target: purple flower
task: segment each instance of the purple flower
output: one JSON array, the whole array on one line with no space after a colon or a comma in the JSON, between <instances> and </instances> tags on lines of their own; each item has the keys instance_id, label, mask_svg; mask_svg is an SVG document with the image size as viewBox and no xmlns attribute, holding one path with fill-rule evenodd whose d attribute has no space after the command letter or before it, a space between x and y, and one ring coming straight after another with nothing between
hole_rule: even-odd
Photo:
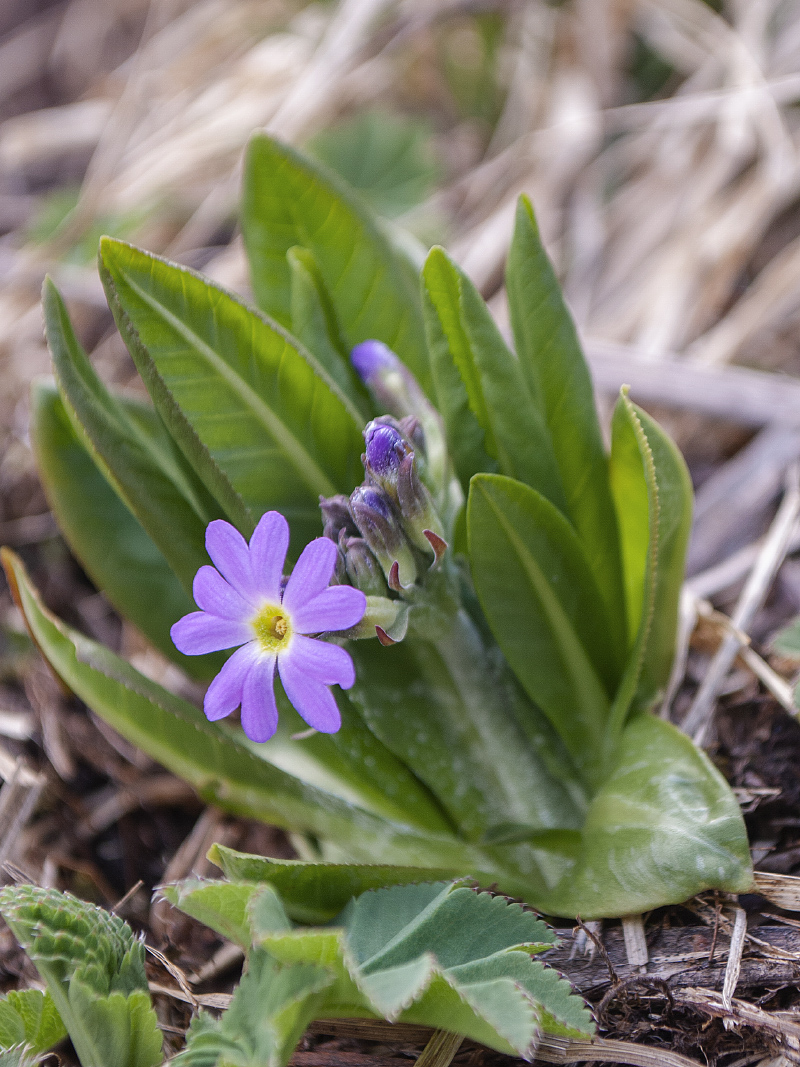
<instances>
[{"instance_id":1,"label":"purple flower","mask_svg":"<svg viewBox=\"0 0 800 1067\"><path fill-rule=\"evenodd\" d=\"M387 345L380 341L371 339L360 343L351 350L351 361L355 370L365 384L371 384L371 379L381 372L399 370L402 366L398 357Z\"/></svg>"},{"instance_id":2,"label":"purple flower","mask_svg":"<svg viewBox=\"0 0 800 1067\"><path fill-rule=\"evenodd\" d=\"M274 677L276 665L288 699L311 728L330 734L340 729L341 717L329 686L336 683L346 690L354 684L355 674L351 656L340 647L307 635L351 628L361 620L367 607L364 593L349 586L328 587L337 558L338 547L329 538L317 538L305 547L282 593L281 578L289 542L289 524L281 514L272 510L261 518L248 545L236 528L222 520L211 521L206 532L206 548L215 566L201 566L193 585L194 600L201 609L182 618L170 629L175 646L186 655L198 655L239 646L210 685L203 704L207 719L214 721L229 715L240 705L243 731L252 741L265 742L276 732L278 716L274 693Z\"/></svg>"}]
</instances>

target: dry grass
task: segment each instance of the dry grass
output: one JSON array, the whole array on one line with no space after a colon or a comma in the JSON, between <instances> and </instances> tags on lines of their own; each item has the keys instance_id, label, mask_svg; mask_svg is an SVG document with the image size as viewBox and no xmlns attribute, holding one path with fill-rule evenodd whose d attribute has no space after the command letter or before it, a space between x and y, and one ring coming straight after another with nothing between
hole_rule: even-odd
<instances>
[{"instance_id":1,"label":"dry grass","mask_svg":"<svg viewBox=\"0 0 800 1067\"><path fill-rule=\"evenodd\" d=\"M0 434L0 534L4 541L27 546L51 604L66 606L86 629L123 647L153 672L157 665L82 579L57 541L34 471L27 435L26 395L31 378L48 371L38 301L44 272L54 274L105 376L131 387L132 369L113 331L88 249L98 227L121 224L137 243L198 266L231 287L247 292L246 270L234 227L241 153L251 130L261 126L298 145L336 120L375 105L429 120L443 175L431 197L400 220L424 232L436 231L474 278L504 325L503 267L517 195L529 193L583 335L601 393L612 395L624 379L663 416L680 441L701 484L679 659L668 702L678 719L691 707L695 730L724 692L729 713L715 739L746 805L781 802L797 824L799 797L770 753L753 769L738 718L742 708L772 707L762 747L787 726L792 694L785 679L759 654L772 630L800 607L800 568L789 556L799 549L796 488L763 542L788 470L800 456L800 383L800 325L800 0L572 0L559 4L533 0L94 0L7 0L0 10ZM132 835L114 872L130 887L130 857L145 851L153 879L198 868L211 833L252 849L287 847L267 832L205 814L187 837L198 810L176 785L107 730L65 704L36 666L8 667L0 685L0 776L11 783L0 799L0 858L13 858L43 882L82 887L110 904L119 887L96 844L117 823ZM777 1050L795 1056L783 1017L734 1000L745 1032L743 1064ZM756 824L757 847L782 874L798 868L800 855L777 864L795 848L774 817ZM45 236L34 224L59 189L80 186L73 212ZM154 911L149 930L195 960L208 948L180 942L187 932ZM734 1055L722 1024L703 1038L708 1055ZM612 1032L636 1038L649 1031L628 1007ZM33 795L52 798L37 824L25 828ZM144 797L156 815L149 831L131 814ZM745 628L757 646L738 658L737 627ZM148 904L141 893L129 912L145 922ZM7 628L17 622L6 594L0 604ZM58 795L76 816L67 833ZM691 1053L677 1020L674 1048ZM734 628L708 602L734 616Z\"/></svg>"}]
</instances>

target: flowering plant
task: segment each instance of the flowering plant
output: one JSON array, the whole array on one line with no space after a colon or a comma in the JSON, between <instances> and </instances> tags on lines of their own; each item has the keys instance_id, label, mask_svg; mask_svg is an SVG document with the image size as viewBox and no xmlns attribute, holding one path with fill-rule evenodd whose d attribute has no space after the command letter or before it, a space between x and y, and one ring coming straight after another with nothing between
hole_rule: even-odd
<instances>
[{"instance_id":1,"label":"flowering plant","mask_svg":"<svg viewBox=\"0 0 800 1067\"><path fill-rule=\"evenodd\" d=\"M34 433L43 479L65 535L97 585L152 644L196 681L210 682L204 713L46 612L17 560L6 553L7 572L38 645L63 680L109 723L220 806L305 833L318 859L435 869L437 877L472 875L555 915L623 915L683 899L704 888L746 891L753 881L743 822L727 783L686 736L651 712L670 673L692 493L682 458L662 430L623 393L613 414L610 456L605 452L585 361L526 199L520 201L506 277L515 347L511 352L475 287L440 248L415 261L414 254L330 177L286 147L259 134L247 156L242 224L258 311L197 274L118 241L102 240L99 265L112 312L152 398L152 407L107 390L78 344L61 300L50 282L44 287L45 318L58 384L40 384L34 394ZM241 705L243 728L216 719ZM283 553L295 566L281 595Z\"/></svg>"}]
</instances>

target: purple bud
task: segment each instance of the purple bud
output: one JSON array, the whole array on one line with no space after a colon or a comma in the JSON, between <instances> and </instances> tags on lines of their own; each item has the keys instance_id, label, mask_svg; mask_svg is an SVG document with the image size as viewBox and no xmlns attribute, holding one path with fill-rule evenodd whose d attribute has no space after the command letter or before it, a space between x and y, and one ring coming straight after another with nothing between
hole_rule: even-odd
<instances>
[{"instance_id":1,"label":"purple bud","mask_svg":"<svg viewBox=\"0 0 800 1067\"><path fill-rule=\"evenodd\" d=\"M381 371L396 370L402 366L397 356L383 342L376 340L367 340L353 347L351 354L351 362L356 372L366 385L372 385L372 379Z\"/></svg>"},{"instance_id":2,"label":"purple bud","mask_svg":"<svg viewBox=\"0 0 800 1067\"><path fill-rule=\"evenodd\" d=\"M412 551L389 499L379 488L368 485L362 485L354 490L350 498L350 508L353 519L364 540L383 568L384 574L388 577L393 563L398 562L401 584L406 587L415 581L417 570Z\"/></svg>"},{"instance_id":3,"label":"purple bud","mask_svg":"<svg viewBox=\"0 0 800 1067\"><path fill-rule=\"evenodd\" d=\"M388 596L388 590L385 578L379 563L363 538L353 538L343 539L344 557L348 579L352 585L359 589L368 596Z\"/></svg>"},{"instance_id":4,"label":"purple bud","mask_svg":"<svg viewBox=\"0 0 800 1067\"><path fill-rule=\"evenodd\" d=\"M365 469L370 479L378 485L397 503L397 481L400 465L406 457L413 454L402 434L394 426L378 421L373 421L368 424L364 432L366 447L364 458Z\"/></svg>"},{"instance_id":5,"label":"purple bud","mask_svg":"<svg viewBox=\"0 0 800 1067\"><path fill-rule=\"evenodd\" d=\"M328 498L320 496L320 508L323 519L323 535L334 541L338 541L340 532L344 531L347 536L358 536L358 531L350 514L348 498L343 494L337 494Z\"/></svg>"}]
</instances>

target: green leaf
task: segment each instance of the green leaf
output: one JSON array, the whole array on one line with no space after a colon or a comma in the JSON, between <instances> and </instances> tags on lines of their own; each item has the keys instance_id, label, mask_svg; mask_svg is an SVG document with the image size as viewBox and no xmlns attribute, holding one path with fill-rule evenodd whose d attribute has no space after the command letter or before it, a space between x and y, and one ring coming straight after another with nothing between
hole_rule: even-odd
<instances>
[{"instance_id":1,"label":"green leaf","mask_svg":"<svg viewBox=\"0 0 800 1067\"><path fill-rule=\"evenodd\" d=\"M162 1062L162 1040L150 999L144 967L144 947L123 920L71 895L28 885L0 889L0 913L39 971L84 1067L155 1067Z\"/></svg>"},{"instance_id":2,"label":"green leaf","mask_svg":"<svg viewBox=\"0 0 800 1067\"><path fill-rule=\"evenodd\" d=\"M390 750L423 781L467 840L479 841L491 826L512 820L542 829L580 826L580 816L567 784L549 772L547 764L527 741L516 717L512 682L486 651L477 631L463 610L442 622L436 642L410 637L389 649L362 641L350 648L357 666L357 681L350 695L370 728ZM538 862L528 857L534 870Z\"/></svg>"},{"instance_id":3,"label":"green leaf","mask_svg":"<svg viewBox=\"0 0 800 1067\"><path fill-rule=\"evenodd\" d=\"M101 273L114 316L162 417L187 457L234 522L247 534L251 518L275 507L291 522L294 553L320 532L318 497L351 490L362 475L360 457L363 445L358 416L318 363L283 329L195 273L111 239L101 242Z\"/></svg>"},{"instance_id":4,"label":"green leaf","mask_svg":"<svg viewBox=\"0 0 800 1067\"><path fill-rule=\"evenodd\" d=\"M208 721L198 709L151 681L107 649L67 626L43 607L17 557L5 548L1 556L15 597L33 637L48 662L66 685L119 733L193 786L204 799L234 813L336 841L358 860L381 860L388 858L398 863L441 866L458 873L482 870L487 858L451 836L422 832L407 823L385 819L334 794L315 787L267 762L253 752L237 729Z\"/></svg>"},{"instance_id":5,"label":"green leaf","mask_svg":"<svg viewBox=\"0 0 800 1067\"><path fill-rule=\"evenodd\" d=\"M635 716L624 729L611 773L592 801L583 830L583 848L577 864L549 896L537 902L545 911L554 904L561 914L579 914L587 918L643 912L664 904L681 902L710 887L734 893L753 892L753 879L746 831L739 806L726 781L691 740L667 722L646 714Z\"/></svg>"},{"instance_id":6,"label":"green leaf","mask_svg":"<svg viewBox=\"0 0 800 1067\"><path fill-rule=\"evenodd\" d=\"M433 794L391 750L384 745L365 723L348 693L339 692L336 698L342 714L342 727L334 734L315 733L308 736L307 726L281 691L276 694L280 715L278 730L267 748L250 742L244 742L275 765L313 785L337 794L382 816L438 834L451 834L455 827Z\"/></svg>"},{"instance_id":7,"label":"green leaf","mask_svg":"<svg viewBox=\"0 0 800 1067\"><path fill-rule=\"evenodd\" d=\"M252 899L265 888L246 882L199 879L188 879L174 885L165 885L158 888L161 895L173 905L229 940L246 950L253 942L250 914ZM284 911L282 927L279 923L276 928L290 929L291 925ZM279 898L273 893L274 899L282 912Z\"/></svg>"},{"instance_id":8,"label":"green leaf","mask_svg":"<svg viewBox=\"0 0 800 1067\"><path fill-rule=\"evenodd\" d=\"M296 245L312 251L334 304L348 348L366 339L380 339L399 355L429 394L431 386L415 267L404 254L398 251L367 211L330 172L262 133L250 141L245 167L242 212L242 228L256 298L261 307L285 326L291 325L291 284L287 251Z\"/></svg>"},{"instance_id":9,"label":"green leaf","mask_svg":"<svg viewBox=\"0 0 800 1067\"><path fill-rule=\"evenodd\" d=\"M325 370L358 412L364 424L371 418L370 401L366 390L350 364L346 343L343 339L336 312L312 252L305 248L293 247L287 254L291 275L291 320L293 333Z\"/></svg>"},{"instance_id":10,"label":"green leaf","mask_svg":"<svg viewBox=\"0 0 800 1067\"><path fill-rule=\"evenodd\" d=\"M22 1045L30 1052L32 1059L56 1045L66 1037L67 1032L49 993L33 989L11 991L0 999L0 1050L5 1051Z\"/></svg>"},{"instance_id":11,"label":"green leaf","mask_svg":"<svg viewBox=\"0 0 800 1067\"><path fill-rule=\"evenodd\" d=\"M579 998L570 995L569 985L521 950L543 951L554 943L553 933L533 915L507 900L444 883L395 886L361 894L346 907L337 921L343 929L307 930L266 934L260 943L282 961L314 961L333 968L338 981L329 989L323 1009L328 1014L369 1013L397 1021L412 1021L457 1032L501 1050L529 1056L535 1047L546 1014L553 1018L562 1032L591 1033L591 1019Z\"/></svg>"},{"instance_id":12,"label":"green leaf","mask_svg":"<svg viewBox=\"0 0 800 1067\"><path fill-rule=\"evenodd\" d=\"M597 416L591 379L572 319L542 243L530 201L523 194L517 206L515 230L506 271L506 286L517 354L531 394L544 415L566 498L566 514L575 528L608 611L609 644L614 648L618 663L626 645L621 565L616 520L610 489L608 463Z\"/></svg>"},{"instance_id":13,"label":"green leaf","mask_svg":"<svg viewBox=\"0 0 800 1067\"><path fill-rule=\"evenodd\" d=\"M96 586L102 589L116 610L140 629L152 644L194 678L209 678L219 670L224 659L221 655L186 657L177 651L168 633L175 620L196 609L164 556L101 473L84 440L79 438L58 392L51 383L35 382L32 393L32 436L40 474L50 506L69 545Z\"/></svg>"},{"instance_id":14,"label":"green leaf","mask_svg":"<svg viewBox=\"0 0 800 1067\"><path fill-rule=\"evenodd\" d=\"M692 494L691 482L683 460L674 444L649 416L631 403L624 392L615 409L612 427L611 484L618 515L632 653L633 668L638 674L635 703L642 708L653 702L668 681L674 653L680 591L684 576L685 556L691 524ZM622 705L615 710L614 733L620 728L628 709Z\"/></svg>"},{"instance_id":15,"label":"green leaf","mask_svg":"<svg viewBox=\"0 0 800 1067\"><path fill-rule=\"evenodd\" d=\"M772 647L777 653L791 657L795 657L800 656L800 615L777 633L772 642Z\"/></svg>"},{"instance_id":16,"label":"green leaf","mask_svg":"<svg viewBox=\"0 0 800 1067\"><path fill-rule=\"evenodd\" d=\"M351 898L370 890L397 884L405 884L452 877L452 869L363 864L312 863L296 860L283 860L238 852L223 845L214 844L208 857L223 870L227 878L233 882L269 883L279 892L290 917L299 922L315 924L327 923L341 911Z\"/></svg>"},{"instance_id":17,"label":"green leaf","mask_svg":"<svg viewBox=\"0 0 800 1067\"><path fill-rule=\"evenodd\" d=\"M606 612L576 536L568 521L540 494L520 483L498 475L477 475L472 480L468 505L469 557L476 589L493 634L531 699L542 708L564 741L577 767L593 782L602 774L602 741L609 709L609 656Z\"/></svg>"},{"instance_id":18,"label":"green leaf","mask_svg":"<svg viewBox=\"0 0 800 1067\"><path fill-rule=\"evenodd\" d=\"M438 177L439 169L431 149L431 130L426 122L379 110L372 110L357 114L318 133L306 146L312 154L337 173L376 211L390 217L401 214L418 204L429 195Z\"/></svg>"},{"instance_id":19,"label":"green leaf","mask_svg":"<svg viewBox=\"0 0 800 1067\"><path fill-rule=\"evenodd\" d=\"M493 468L481 457L482 450L497 461L499 472L533 486L562 511L567 506L549 434L517 360L505 344L490 313L474 285L441 248L433 248L423 270L426 319L436 388L452 453L464 487L475 472ZM475 424L482 430L483 440L479 440ZM472 416L466 413L465 398Z\"/></svg>"},{"instance_id":20,"label":"green leaf","mask_svg":"<svg viewBox=\"0 0 800 1067\"><path fill-rule=\"evenodd\" d=\"M204 544L205 529L209 522L224 515L175 445L159 416L148 406L113 395L101 381L76 338L65 305L53 283L47 278L42 291L46 334L64 404L85 435L87 446L96 464L164 556L189 593L197 569L208 562ZM114 583L101 587L110 592Z\"/></svg>"},{"instance_id":21,"label":"green leaf","mask_svg":"<svg viewBox=\"0 0 800 1067\"><path fill-rule=\"evenodd\" d=\"M171 1061L173 1067L266 1067L285 1067L307 1026L316 1015L332 976L323 968L307 963L280 966L265 950L254 949L248 956L247 969L228 1008L218 1022L204 1017L202 1024L193 1026L189 1033L186 1049Z\"/></svg>"}]
</instances>

